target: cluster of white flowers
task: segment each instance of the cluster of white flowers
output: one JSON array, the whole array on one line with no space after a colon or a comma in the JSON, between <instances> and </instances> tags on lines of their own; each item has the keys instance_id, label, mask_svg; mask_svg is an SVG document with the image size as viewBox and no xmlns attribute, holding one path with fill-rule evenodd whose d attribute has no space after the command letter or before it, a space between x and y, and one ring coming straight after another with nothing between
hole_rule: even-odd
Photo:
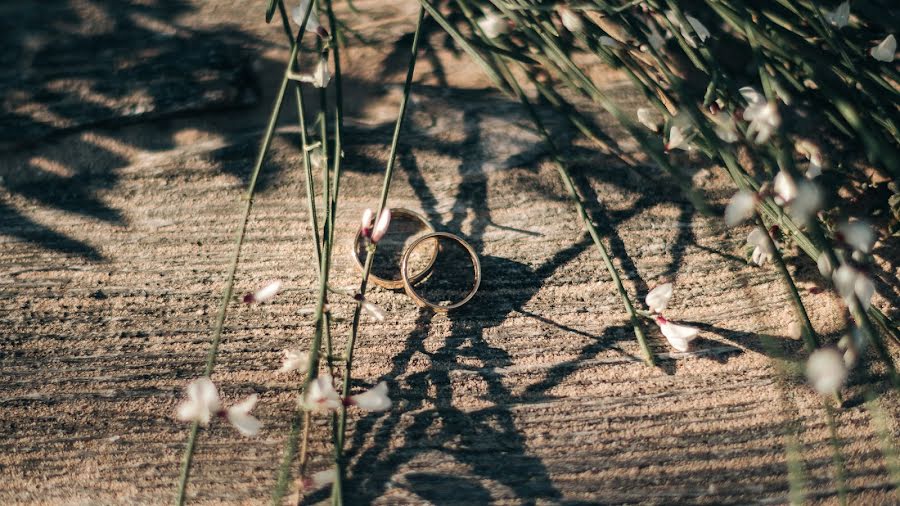
<instances>
[{"instance_id":1,"label":"cluster of white flowers","mask_svg":"<svg viewBox=\"0 0 900 506\"><path fill-rule=\"evenodd\" d=\"M217 388L209 378L201 377L191 382L186 388L187 400L178 407L177 414L178 420L196 422L203 426L207 426L213 416L225 418L243 435L250 436L257 434L262 425L260 421L248 413L255 407L258 398L256 394L251 395L241 402L226 409L222 405Z\"/></svg>"},{"instance_id":2,"label":"cluster of white flowers","mask_svg":"<svg viewBox=\"0 0 900 506\"><path fill-rule=\"evenodd\" d=\"M662 316L662 311L666 309L669 302L673 294L673 283L665 283L654 288L645 296L645 301L650 311L654 315L654 320L659 326L661 332L673 348L681 352L687 352L690 348L691 341L695 339L699 333L699 328L674 323Z\"/></svg>"}]
</instances>

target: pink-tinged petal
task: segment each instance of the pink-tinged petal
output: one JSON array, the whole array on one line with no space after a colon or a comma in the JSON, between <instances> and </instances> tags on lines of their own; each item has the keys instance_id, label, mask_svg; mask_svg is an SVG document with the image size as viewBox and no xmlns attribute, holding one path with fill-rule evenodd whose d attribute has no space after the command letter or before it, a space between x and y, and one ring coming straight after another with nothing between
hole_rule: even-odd
<instances>
[{"instance_id":1,"label":"pink-tinged petal","mask_svg":"<svg viewBox=\"0 0 900 506\"><path fill-rule=\"evenodd\" d=\"M645 301L650 311L655 313L659 313L665 310L673 294L673 283L665 283L654 288L647 294Z\"/></svg>"},{"instance_id":2,"label":"pink-tinged petal","mask_svg":"<svg viewBox=\"0 0 900 506\"><path fill-rule=\"evenodd\" d=\"M246 436L253 436L257 434L262 426L261 422L248 413L256 406L258 397L255 393L239 403L229 408L225 414L230 423L242 434Z\"/></svg>"},{"instance_id":3,"label":"pink-tinged petal","mask_svg":"<svg viewBox=\"0 0 900 506\"><path fill-rule=\"evenodd\" d=\"M382 210L372 231L371 240L375 243L379 242L387 232L390 225L391 217L391 210L386 208Z\"/></svg>"},{"instance_id":4,"label":"pink-tinged petal","mask_svg":"<svg viewBox=\"0 0 900 506\"><path fill-rule=\"evenodd\" d=\"M844 384L849 374L843 357L839 351L833 348L823 348L815 351L811 354L807 362L806 371L807 376L814 389L822 395L831 395L837 392Z\"/></svg>"},{"instance_id":5,"label":"pink-tinged petal","mask_svg":"<svg viewBox=\"0 0 900 506\"><path fill-rule=\"evenodd\" d=\"M275 280L265 285L254 293L246 294L242 300L246 303L263 303L273 298L279 291L282 285L281 281Z\"/></svg>"},{"instance_id":6,"label":"pink-tinged petal","mask_svg":"<svg viewBox=\"0 0 900 506\"><path fill-rule=\"evenodd\" d=\"M659 124L656 120L652 112L649 108L637 108L637 117L638 121L650 130L654 132L659 132Z\"/></svg>"},{"instance_id":7,"label":"pink-tinged petal","mask_svg":"<svg viewBox=\"0 0 900 506\"><path fill-rule=\"evenodd\" d=\"M669 151L681 147L685 140L685 136L680 127L676 126L671 126L669 133L669 137L665 147L666 151Z\"/></svg>"},{"instance_id":8,"label":"pink-tinged petal","mask_svg":"<svg viewBox=\"0 0 900 506\"><path fill-rule=\"evenodd\" d=\"M726 225L732 227L737 225L753 216L757 198L755 193L745 190L741 190L732 197L726 207L724 216Z\"/></svg>"},{"instance_id":9,"label":"pink-tinged petal","mask_svg":"<svg viewBox=\"0 0 900 506\"><path fill-rule=\"evenodd\" d=\"M373 222L374 218L374 214L371 208L368 208L363 211L361 218L361 228L364 230L371 229Z\"/></svg>"},{"instance_id":10,"label":"pink-tinged petal","mask_svg":"<svg viewBox=\"0 0 900 506\"><path fill-rule=\"evenodd\" d=\"M304 477L301 482L303 490L308 492L319 489L334 482L336 479L336 472L334 468L331 469L320 471L309 477Z\"/></svg>"},{"instance_id":11,"label":"pink-tinged petal","mask_svg":"<svg viewBox=\"0 0 900 506\"><path fill-rule=\"evenodd\" d=\"M699 333L699 329L694 327L684 325L676 324L661 318L657 318L657 322L663 335L665 336L671 346L678 351L683 352L687 352L690 348L690 342L696 338Z\"/></svg>"},{"instance_id":12,"label":"pink-tinged petal","mask_svg":"<svg viewBox=\"0 0 900 506\"><path fill-rule=\"evenodd\" d=\"M392 402L387 395L388 389L386 382L382 381L371 389L361 394L355 395L350 398L351 403L366 411L373 412L378 412L385 411L391 408Z\"/></svg>"},{"instance_id":13,"label":"pink-tinged petal","mask_svg":"<svg viewBox=\"0 0 900 506\"><path fill-rule=\"evenodd\" d=\"M793 178L790 175L783 171L779 171L774 178L774 190L776 194L776 198L775 199L778 204L783 205L791 202L796 198L798 190L797 185Z\"/></svg>"},{"instance_id":14,"label":"pink-tinged petal","mask_svg":"<svg viewBox=\"0 0 900 506\"><path fill-rule=\"evenodd\" d=\"M341 408L342 404L340 396L334 388L333 383L333 379L329 374L324 374L319 376L311 382L305 395L302 400L301 404L304 409L311 411L324 411Z\"/></svg>"}]
</instances>

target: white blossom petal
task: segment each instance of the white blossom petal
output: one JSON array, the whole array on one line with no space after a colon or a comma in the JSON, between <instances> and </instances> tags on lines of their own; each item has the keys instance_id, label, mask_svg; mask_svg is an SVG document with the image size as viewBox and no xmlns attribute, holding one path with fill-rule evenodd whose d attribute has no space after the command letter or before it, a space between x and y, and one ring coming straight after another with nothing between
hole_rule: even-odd
<instances>
[{"instance_id":1,"label":"white blossom petal","mask_svg":"<svg viewBox=\"0 0 900 506\"><path fill-rule=\"evenodd\" d=\"M310 383L307 391L301 402L301 406L305 409L311 411L326 411L340 408L342 404L341 398L335 389L333 383L333 379L329 374L324 374L319 376Z\"/></svg>"},{"instance_id":2,"label":"white blossom petal","mask_svg":"<svg viewBox=\"0 0 900 506\"><path fill-rule=\"evenodd\" d=\"M384 310L379 306L373 303L363 300L360 307L379 322L384 322L386 318L386 314Z\"/></svg>"},{"instance_id":3,"label":"white blossom petal","mask_svg":"<svg viewBox=\"0 0 900 506\"><path fill-rule=\"evenodd\" d=\"M179 420L185 421L198 422L205 427L209 423L211 416L219 411L221 407L219 396L216 388L212 381L207 377L202 377L193 381L187 386L186 391L188 399L179 406L177 414Z\"/></svg>"},{"instance_id":4,"label":"white blossom petal","mask_svg":"<svg viewBox=\"0 0 900 506\"><path fill-rule=\"evenodd\" d=\"M823 348L815 351L811 354L807 362L806 369L807 376L814 389L822 395L831 395L837 392L843 385L848 377L848 371L841 353L837 350L833 348Z\"/></svg>"},{"instance_id":5,"label":"white blossom petal","mask_svg":"<svg viewBox=\"0 0 900 506\"><path fill-rule=\"evenodd\" d=\"M262 426L261 422L248 413L256 406L258 397L255 393L239 403L227 409L226 416L230 423L242 434L246 436L253 436L257 434Z\"/></svg>"},{"instance_id":6,"label":"white blossom petal","mask_svg":"<svg viewBox=\"0 0 900 506\"><path fill-rule=\"evenodd\" d=\"M846 222L840 226L838 230L845 243L856 250L867 254L871 252L876 239L875 233L869 224L863 221L855 221L851 222Z\"/></svg>"},{"instance_id":7,"label":"white blossom petal","mask_svg":"<svg viewBox=\"0 0 900 506\"><path fill-rule=\"evenodd\" d=\"M821 191L815 183L803 180L797 186L796 197L790 205L789 213L792 219L801 225L807 224L812 217L822 208L823 202L823 197Z\"/></svg>"},{"instance_id":8,"label":"white blossom petal","mask_svg":"<svg viewBox=\"0 0 900 506\"><path fill-rule=\"evenodd\" d=\"M363 393L355 395L350 398L351 403L366 411L373 412L378 412L385 411L391 408L392 402L387 395L388 389L386 382L382 381L371 389Z\"/></svg>"},{"instance_id":9,"label":"white blossom petal","mask_svg":"<svg viewBox=\"0 0 900 506\"><path fill-rule=\"evenodd\" d=\"M308 353L300 350L285 349L283 352L284 356L282 366L278 371L280 373L285 373L293 371L299 371L304 372L308 369L309 363L309 358Z\"/></svg>"},{"instance_id":10,"label":"white blossom petal","mask_svg":"<svg viewBox=\"0 0 900 506\"><path fill-rule=\"evenodd\" d=\"M673 294L673 283L665 283L654 288L647 294L645 301L650 311L655 313L659 313L666 309L667 305Z\"/></svg>"},{"instance_id":11,"label":"white blossom petal","mask_svg":"<svg viewBox=\"0 0 900 506\"><path fill-rule=\"evenodd\" d=\"M825 277L830 277L833 271L833 267L829 257L825 252L821 252L817 260L817 266L820 273Z\"/></svg>"},{"instance_id":12,"label":"white blossom petal","mask_svg":"<svg viewBox=\"0 0 900 506\"><path fill-rule=\"evenodd\" d=\"M330 81L331 75L328 66L328 58L323 54L320 58L316 67L312 75L312 84L317 88L326 88Z\"/></svg>"},{"instance_id":13,"label":"white blossom petal","mask_svg":"<svg viewBox=\"0 0 900 506\"><path fill-rule=\"evenodd\" d=\"M715 132L718 138L727 143L735 143L738 139L738 133L733 119L729 114L720 111L713 115L712 119L715 126Z\"/></svg>"},{"instance_id":14,"label":"white blossom petal","mask_svg":"<svg viewBox=\"0 0 900 506\"><path fill-rule=\"evenodd\" d=\"M859 300L864 310L867 310L871 304L871 300L875 293L875 287L873 281L866 275L862 273L859 273L856 278L854 285L854 292Z\"/></svg>"},{"instance_id":15,"label":"white blossom petal","mask_svg":"<svg viewBox=\"0 0 900 506\"><path fill-rule=\"evenodd\" d=\"M657 318L657 322L663 335L665 336L671 346L678 351L685 352L689 350L691 341L695 339L699 333L699 329L694 327L672 323L661 318Z\"/></svg>"},{"instance_id":16,"label":"white blossom petal","mask_svg":"<svg viewBox=\"0 0 900 506\"><path fill-rule=\"evenodd\" d=\"M303 17L309 7L311 0L300 0L300 4L292 10L291 16L294 22L299 25L303 21ZM306 25L306 31L309 32L316 33L320 26L317 13L314 6L313 9L310 13Z\"/></svg>"},{"instance_id":17,"label":"white blossom petal","mask_svg":"<svg viewBox=\"0 0 900 506\"><path fill-rule=\"evenodd\" d=\"M260 303L265 302L273 298L281 289L282 283L279 279L268 283L252 294L246 294L242 300L246 303Z\"/></svg>"},{"instance_id":18,"label":"white blossom petal","mask_svg":"<svg viewBox=\"0 0 900 506\"><path fill-rule=\"evenodd\" d=\"M685 17L697 35L701 42L705 41L710 37L710 33L708 29L697 19L689 15L685 15Z\"/></svg>"},{"instance_id":19,"label":"white blossom petal","mask_svg":"<svg viewBox=\"0 0 900 506\"><path fill-rule=\"evenodd\" d=\"M308 491L316 490L332 483L336 480L336 471L333 467L332 468L314 473L311 477L305 478L302 480L303 490Z\"/></svg>"},{"instance_id":20,"label":"white blossom petal","mask_svg":"<svg viewBox=\"0 0 900 506\"><path fill-rule=\"evenodd\" d=\"M654 118L653 114L649 108L642 108L637 108L637 115L638 121L649 129L654 132L659 132L659 124Z\"/></svg>"},{"instance_id":21,"label":"white blossom petal","mask_svg":"<svg viewBox=\"0 0 900 506\"><path fill-rule=\"evenodd\" d=\"M845 1L838 6L834 11L824 11L823 13L825 18L829 23L838 28L846 27L849 23L850 13L850 6L849 1Z\"/></svg>"},{"instance_id":22,"label":"white blossom petal","mask_svg":"<svg viewBox=\"0 0 900 506\"><path fill-rule=\"evenodd\" d=\"M724 218L727 226L732 227L737 225L753 216L756 202L756 194L746 190L741 190L732 197L726 207Z\"/></svg>"},{"instance_id":23,"label":"white blossom petal","mask_svg":"<svg viewBox=\"0 0 900 506\"><path fill-rule=\"evenodd\" d=\"M681 147L685 140L685 137L680 127L673 125L670 129L669 133L669 137L665 147L666 151L669 151Z\"/></svg>"},{"instance_id":24,"label":"white blossom petal","mask_svg":"<svg viewBox=\"0 0 900 506\"><path fill-rule=\"evenodd\" d=\"M746 86L739 89L739 91L744 99L748 102L748 106L765 104L766 100L765 96L759 92L754 88L750 86Z\"/></svg>"},{"instance_id":25,"label":"white blossom petal","mask_svg":"<svg viewBox=\"0 0 900 506\"><path fill-rule=\"evenodd\" d=\"M776 204L783 205L791 202L796 198L798 190L797 185L793 178L787 173L783 171L779 171L774 178L774 187Z\"/></svg>"},{"instance_id":26,"label":"white blossom petal","mask_svg":"<svg viewBox=\"0 0 900 506\"><path fill-rule=\"evenodd\" d=\"M509 28L508 22L501 16L493 12L477 21L479 27L489 39L496 38L508 32Z\"/></svg>"},{"instance_id":27,"label":"white blossom petal","mask_svg":"<svg viewBox=\"0 0 900 506\"><path fill-rule=\"evenodd\" d=\"M838 294L845 299L852 297L855 293L855 287L856 279L859 274L857 270L848 264L844 263L833 272L833 281Z\"/></svg>"},{"instance_id":28,"label":"white blossom petal","mask_svg":"<svg viewBox=\"0 0 900 506\"><path fill-rule=\"evenodd\" d=\"M559 10L559 14L563 25L570 33L581 33L584 29L584 25L583 21L579 15L570 9L564 7Z\"/></svg>"},{"instance_id":29,"label":"white blossom petal","mask_svg":"<svg viewBox=\"0 0 900 506\"><path fill-rule=\"evenodd\" d=\"M890 34L876 46L870 50L870 53L873 58L879 61L889 63L894 61L897 45L896 39L893 34Z\"/></svg>"}]
</instances>

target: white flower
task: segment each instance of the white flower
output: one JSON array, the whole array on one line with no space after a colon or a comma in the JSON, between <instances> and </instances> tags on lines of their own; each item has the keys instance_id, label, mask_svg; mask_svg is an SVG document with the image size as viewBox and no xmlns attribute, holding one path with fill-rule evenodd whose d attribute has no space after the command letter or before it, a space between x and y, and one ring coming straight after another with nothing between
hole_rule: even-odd
<instances>
[{"instance_id":1,"label":"white flower","mask_svg":"<svg viewBox=\"0 0 900 506\"><path fill-rule=\"evenodd\" d=\"M186 389L188 399L178 407L177 418L182 421L199 422L200 425L205 426L209 423L211 416L218 413L221 408L221 404L217 390L212 381L206 377L201 377L189 383Z\"/></svg>"},{"instance_id":2,"label":"white flower","mask_svg":"<svg viewBox=\"0 0 900 506\"><path fill-rule=\"evenodd\" d=\"M363 231L365 236L369 236L371 232L374 216L372 209L368 208L364 210L361 219L361 228Z\"/></svg>"},{"instance_id":3,"label":"white flower","mask_svg":"<svg viewBox=\"0 0 900 506\"><path fill-rule=\"evenodd\" d=\"M794 221L801 225L807 224L812 217L821 209L823 203L823 199L821 191L815 183L803 180L797 186L796 197L790 205L789 214Z\"/></svg>"},{"instance_id":4,"label":"white flower","mask_svg":"<svg viewBox=\"0 0 900 506\"><path fill-rule=\"evenodd\" d=\"M391 408L392 403L387 395L388 389L386 382L382 381L368 391L350 397L350 403L366 411L373 412L378 412L385 411Z\"/></svg>"},{"instance_id":5,"label":"white flower","mask_svg":"<svg viewBox=\"0 0 900 506\"><path fill-rule=\"evenodd\" d=\"M508 32L509 30L509 26L506 20L497 13L491 12L484 17L477 21L479 27L489 39L496 38Z\"/></svg>"},{"instance_id":6,"label":"white flower","mask_svg":"<svg viewBox=\"0 0 900 506\"><path fill-rule=\"evenodd\" d=\"M569 32L576 33L581 33L584 29L584 24L580 16L570 9L564 7L559 10L559 14L563 25Z\"/></svg>"},{"instance_id":7,"label":"white flower","mask_svg":"<svg viewBox=\"0 0 900 506\"><path fill-rule=\"evenodd\" d=\"M685 15L685 17L697 35L701 42L705 42L710 36L709 30L697 19L689 15Z\"/></svg>"},{"instance_id":8,"label":"white flower","mask_svg":"<svg viewBox=\"0 0 900 506\"><path fill-rule=\"evenodd\" d=\"M673 294L673 287L672 283L665 283L654 288L647 294L645 301L651 312L658 313L662 312L666 307Z\"/></svg>"},{"instance_id":9,"label":"white flower","mask_svg":"<svg viewBox=\"0 0 900 506\"><path fill-rule=\"evenodd\" d=\"M684 149L683 144L684 146L685 137L683 132L681 128L674 124L670 129L669 133L669 137L667 142L665 146L665 150L669 151L673 149L680 148Z\"/></svg>"},{"instance_id":10,"label":"white flower","mask_svg":"<svg viewBox=\"0 0 900 506\"><path fill-rule=\"evenodd\" d=\"M858 298L863 309L868 309L875 291L875 286L871 279L863 273L850 265L845 263L840 266L833 274L833 279L836 289L849 305L854 295Z\"/></svg>"},{"instance_id":11,"label":"white flower","mask_svg":"<svg viewBox=\"0 0 900 506\"><path fill-rule=\"evenodd\" d=\"M838 6L834 11L824 11L823 13L826 20L831 24L839 28L843 28L849 24L850 10L849 1L845 1Z\"/></svg>"},{"instance_id":12,"label":"white flower","mask_svg":"<svg viewBox=\"0 0 900 506\"><path fill-rule=\"evenodd\" d=\"M602 46L613 48L617 48L621 46L619 42L611 37L606 35L604 35L599 37L599 41Z\"/></svg>"},{"instance_id":13,"label":"white flower","mask_svg":"<svg viewBox=\"0 0 900 506\"><path fill-rule=\"evenodd\" d=\"M815 351L811 354L807 362L806 369L806 374L814 389L823 395L831 395L837 392L843 385L847 379L848 375L848 371L843 358L839 351L833 348L823 348Z\"/></svg>"},{"instance_id":14,"label":"white flower","mask_svg":"<svg viewBox=\"0 0 900 506\"><path fill-rule=\"evenodd\" d=\"M726 207L724 216L726 225L732 227L737 225L753 216L757 198L755 193L745 190L741 190L732 197Z\"/></svg>"},{"instance_id":15,"label":"white flower","mask_svg":"<svg viewBox=\"0 0 900 506\"><path fill-rule=\"evenodd\" d=\"M260 421L248 413L255 407L258 398L257 394L253 394L241 402L229 408L225 414L230 423L242 434L246 436L253 436L257 434L262 425Z\"/></svg>"},{"instance_id":16,"label":"white flower","mask_svg":"<svg viewBox=\"0 0 900 506\"><path fill-rule=\"evenodd\" d=\"M389 227L391 219L391 213L390 209L386 208L382 210L372 230L371 237L372 242L376 243L380 241L386 233Z\"/></svg>"},{"instance_id":17,"label":"white flower","mask_svg":"<svg viewBox=\"0 0 900 506\"><path fill-rule=\"evenodd\" d=\"M876 238L874 231L866 222L862 221L845 222L839 227L838 231L845 243L856 250L867 254L870 253L875 242Z\"/></svg>"},{"instance_id":18,"label":"white flower","mask_svg":"<svg viewBox=\"0 0 900 506\"><path fill-rule=\"evenodd\" d=\"M678 351L685 352L689 350L691 341L696 338L699 333L699 329L689 326L672 323L661 316L657 316L656 321L662 333L666 338L671 346Z\"/></svg>"},{"instance_id":19,"label":"white flower","mask_svg":"<svg viewBox=\"0 0 900 506\"><path fill-rule=\"evenodd\" d=\"M246 294L243 298L243 302L248 303L260 303L265 302L273 298L279 291L282 285L281 281L277 280L268 283L253 293Z\"/></svg>"},{"instance_id":20,"label":"white flower","mask_svg":"<svg viewBox=\"0 0 900 506\"><path fill-rule=\"evenodd\" d=\"M384 322L386 318L386 315L383 309L380 306L362 299L361 304L362 309L365 311L379 322Z\"/></svg>"},{"instance_id":21,"label":"white flower","mask_svg":"<svg viewBox=\"0 0 900 506\"><path fill-rule=\"evenodd\" d=\"M822 153L818 146L811 142L805 140L801 140L796 143L795 148L798 152L807 157L809 161L809 165L805 174L808 179L813 179L821 175L824 164Z\"/></svg>"},{"instance_id":22,"label":"white flower","mask_svg":"<svg viewBox=\"0 0 900 506\"><path fill-rule=\"evenodd\" d=\"M677 14L672 10L670 10L665 13L670 22L674 25L678 26L683 37L691 47L697 47L695 40L678 18ZM697 19L689 15L684 15L686 19L696 33L701 42L705 41L710 35L710 33L704 25Z\"/></svg>"},{"instance_id":23,"label":"white flower","mask_svg":"<svg viewBox=\"0 0 900 506\"><path fill-rule=\"evenodd\" d=\"M893 62L894 60L897 47L897 43L893 34L889 35L876 46L871 49L870 52L871 56L875 59L882 62Z\"/></svg>"},{"instance_id":24,"label":"white flower","mask_svg":"<svg viewBox=\"0 0 900 506\"><path fill-rule=\"evenodd\" d=\"M304 372L308 369L309 361L308 353L298 350L285 349L283 352L284 357L282 367L277 371L280 373L285 373L297 370L303 372Z\"/></svg>"},{"instance_id":25,"label":"white flower","mask_svg":"<svg viewBox=\"0 0 900 506\"><path fill-rule=\"evenodd\" d=\"M328 59L326 53L322 53L318 62L315 68L311 74L303 74L298 77L301 82L311 83L315 88L325 88L329 84L331 77L328 65Z\"/></svg>"},{"instance_id":26,"label":"white flower","mask_svg":"<svg viewBox=\"0 0 900 506\"><path fill-rule=\"evenodd\" d=\"M649 108L642 108L637 108L637 115L638 121L649 129L654 132L658 132L659 128L659 124L655 120L651 111Z\"/></svg>"},{"instance_id":27,"label":"white flower","mask_svg":"<svg viewBox=\"0 0 900 506\"><path fill-rule=\"evenodd\" d=\"M758 266L762 266L771 259L774 252L766 231L758 227L748 234L747 241L748 244L754 246L754 249L751 256L751 261Z\"/></svg>"},{"instance_id":28,"label":"white flower","mask_svg":"<svg viewBox=\"0 0 900 506\"><path fill-rule=\"evenodd\" d=\"M842 337L838 344L838 348L844 351L843 356L845 365L848 369L853 367L857 362L862 353L864 353L868 343L867 340L857 327L851 333Z\"/></svg>"},{"instance_id":29,"label":"white flower","mask_svg":"<svg viewBox=\"0 0 900 506\"><path fill-rule=\"evenodd\" d=\"M797 186L793 178L787 173L783 171L779 171L776 175L774 179L775 200L780 206L791 202L796 198L798 190Z\"/></svg>"},{"instance_id":30,"label":"white flower","mask_svg":"<svg viewBox=\"0 0 900 506\"><path fill-rule=\"evenodd\" d=\"M336 471L334 468L332 468L314 473L311 477L304 477L301 481L302 487L304 491L310 491L318 489L330 484L336 480Z\"/></svg>"},{"instance_id":31,"label":"white flower","mask_svg":"<svg viewBox=\"0 0 900 506\"><path fill-rule=\"evenodd\" d=\"M712 116L712 120L715 126L715 133L721 140L727 143L732 143L738 141L738 134L732 117L727 113L719 111Z\"/></svg>"},{"instance_id":32,"label":"white flower","mask_svg":"<svg viewBox=\"0 0 900 506\"><path fill-rule=\"evenodd\" d=\"M331 376L327 374L323 374L314 379L309 385L308 389L301 402L301 406L305 409L311 411L326 411L340 408L342 404L341 398L333 386L333 380Z\"/></svg>"},{"instance_id":33,"label":"white flower","mask_svg":"<svg viewBox=\"0 0 900 506\"><path fill-rule=\"evenodd\" d=\"M833 267L829 257L823 250L820 254L817 260L817 266L819 271L822 275L826 277L830 277L833 271Z\"/></svg>"},{"instance_id":34,"label":"white flower","mask_svg":"<svg viewBox=\"0 0 900 506\"><path fill-rule=\"evenodd\" d=\"M743 119L750 122L747 131L748 137L758 144L765 143L778 128L781 123L781 118L777 106L774 102L766 102L749 105L745 108L743 115Z\"/></svg>"},{"instance_id":35,"label":"white flower","mask_svg":"<svg viewBox=\"0 0 900 506\"><path fill-rule=\"evenodd\" d=\"M299 25L303 21L303 17L309 7L311 0L300 0L300 4L292 10L292 20ZM306 31L308 32L317 33L320 27L320 25L315 7L313 9L310 13L306 25Z\"/></svg>"},{"instance_id":36,"label":"white flower","mask_svg":"<svg viewBox=\"0 0 900 506\"><path fill-rule=\"evenodd\" d=\"M754 88L750 86L746 86L739 89L739 91L744 99L746 100L749 106L756 105L760 105L765 103L766 99L764 95L760 93Z\"/></svg>"}]
</instances>

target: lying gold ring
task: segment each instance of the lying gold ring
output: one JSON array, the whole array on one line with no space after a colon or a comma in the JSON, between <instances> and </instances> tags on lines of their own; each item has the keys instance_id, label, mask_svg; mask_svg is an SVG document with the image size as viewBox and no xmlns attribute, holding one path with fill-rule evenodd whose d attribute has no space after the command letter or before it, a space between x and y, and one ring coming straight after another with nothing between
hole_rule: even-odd
<instances>
[{"instance_id":1,"label":"lying gold ring","mask_svg":"<svg viewBox=\"0 0 900 506\"><path fill-rule=\"evenodd\" d=\"M426 307L442 314L460 307L470 301L476 293L480 285L481 279L481 266L478 256L473 248L461 238L453 234L444 232L433 232L422 236L412 243L405 251L401 260L400 271L405 292L421 307ZM441 237L448 238L456 241L466 249L472 261L475 274L473 287L462 300L448 305L436 304L428 301L414 290L413 284L417 281L407 276L407 268L410 255L420 243L426 240ZM434 247L435 257L440 248L439 243ZM433 265L434 259L433 257L429 265Z\"/></svg>"},{"instance_id":2,"label":"lying gold ring","mask_svg":"<svg viewBox=\"0 0 900 506\"><path fill-rule=\"evenodd\" d=\"M433 225L423 216L411 210L404 208L391 208L392 221L397 219L397 217L404 217L409 218L422 224L428 234L435 232ZM386 279L377 276L370 271L369 280L375 284L384 288L394 290L403 288L404 284L401 272L401 279ZM361 273L365 270L362 262L359 257L360 245L363 238L362 229L358 229L351 252L355 265ZM414 274L411 278L411 282L415 283L426 277L430 272L437 258L437 249L436 247L426 266L419 272Z\"/></svg>"}]
</instances>

